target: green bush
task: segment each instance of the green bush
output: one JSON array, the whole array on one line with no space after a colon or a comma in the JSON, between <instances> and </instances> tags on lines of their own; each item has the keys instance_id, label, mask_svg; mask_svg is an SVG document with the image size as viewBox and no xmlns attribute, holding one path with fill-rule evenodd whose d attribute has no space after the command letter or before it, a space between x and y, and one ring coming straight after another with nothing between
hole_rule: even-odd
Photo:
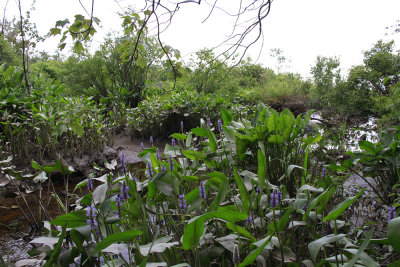
<instances>
[{"instance_id":1,"label":"green bush","mask_svg":"<svg viewBox=\"0 0 400 267\"><path fill-rule=\"evenodd\" d=\"M143 137L147 137L151 136L156 137L165 138L169 136L173 133L182 131L180 122L182 121L185 129L193 128L200 125L200 119L206 120L209 119L215 126L219 117L219 111L222 107L229 108L239 105L231 102L229 98L221 96L217 94L208 94L201 92L197 92L186 89L171 92L165 95L160 95L149 98L140 102L137 108L127 110L128 121L134 134Z\"/></svg>"},{"instance_id":2,"label":"green bush","mask_svg":"<svg viewBox=\"0 0 400 267\"><path fill-rule=\"evenodd\" d=\"M16 158L35 158L41 162L45 156L53 159L68 155L72 158L83 153L92 153L102 149L107 137L108 126L102 111L95 102L88 98L68 97L63 96L64 87L58 82L50 83L44 79L34 80L30 95L26 93L23 81L23 72L17 68L12 67L8 69L0 68L0 100L1 132L2 142Z\"/></svg>"}]
</instances>

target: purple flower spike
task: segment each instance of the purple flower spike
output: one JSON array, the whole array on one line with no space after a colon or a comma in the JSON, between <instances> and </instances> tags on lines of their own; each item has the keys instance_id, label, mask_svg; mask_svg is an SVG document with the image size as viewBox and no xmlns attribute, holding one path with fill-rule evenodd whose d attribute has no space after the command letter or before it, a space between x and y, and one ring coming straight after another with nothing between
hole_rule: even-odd
<instances>
[{"instance_id":1,"label":"purple flower spike","mask_svg":"<svg viewBox=\"0 0 400 267\"><path fill-rule=\"evenodd\" d=\"M173 171L174 169L174 164L173 159L171 155L169 155L168 158L170 167L170 171Z\"/></svg>"},{"instance_id":2,"label":"purple flower spike","mask_svg":"<svg viewBox=\"0 0 400 267\"><path fill-rule=\"evenodd\" d=\"M90 206L88 206L87 213L87 223L91 228L91 229L95 231L97 236L99 237L98 227L98 223L96 219L97 213L97 211L94 205L93 204Z\"/></svg>"},{"instance_id":3,"label":"purple flower spike","mask_svg":"<svg viewBox=\"0 0 400 267\"><path fill-rule=\"evenodd\" d=\"M395 208L391 206L390 208L389 206L388 218L388 222L396 217L396 213Z\"/></svg>"},{"instance_id":4,"label":"purple flower spike","mask_svg":"<svg viewBox=\"0 0 400 267\"><path fill-rule=\"evenodd\" d=\"M140 143L141 147L142 152L144 149L144 143L142 142Z\"/></svg>"},{"instance_id":5,"label":"purple flower spike","mask_svg":"<svg viewBox=\"0 0 400 267\"><path fill-rule=\"evenodd\" d=\"M161 172L166 172L167 171L165 165L164 167L164 163L162 163L161 170Z\"/></svg>"},{"instance_id":6,"label":"purple flower spike","mask_svg":"<svg viewBox=\"0 0 400 267\"><path fill-rule=\"evenodd\" d=\"M124 181L120 189L120 192L122 199L120 200L125 201L130 197L128 192L129 190L129 185L128 187L125 181Z\"/></svg>"},{"instance_id":7,"label":"purple flower spike","mask_svg":"<svg viewBox=\"0 0 400 267\"><path fill-rule=\"evenodd\" d=\"M179 207L182 212L184 212L186 208L186 200L184 199L185 195L184 194L180 194L182 195L179 195L179 202L178 200Z\"/></svg>"},{"instance_id":8,"label":"purple flower spike","mask_svg":"<svg viewBox=\"0 0 400 267\"><path fill-rule=\"evenodd\" d=\"M208 199L207 198L206 190L204 185L204 181L201 181L199 187L199 193L200 197L204 200Z\"/></svg>"},{"instance_id":9,"label":"purple flower spike","mask_svg":"<svg viewBox=\"0 0 400 267\"><path fill-rule=\"evenodd\" d=\"M120 218L122 217L121 214L122 216L121 209L121 198L120 194L117 194L116 201L117 211L118 209L118 214Z\"/></svg>"},{"instance_id":10,"label":"purple flower spike","mask_svg":"<svg viewBox=\"0 0 400 267\"><path fill-rule=\"evenodd\" d=\"M171 143L172 147L176 147L176 142L174 138L172 138Z\"/></svg>"},{"instance_id":11,"label":"purple flower spike","mask_svg":"<svg viewBox=\"0 0 400 267\"><path fill-rule=\"evenodd\" d=\"M222 132L222 121L220 120L218 120L218 131L221 132Z\"/></svg>"},{"instance_id":12,"label":"purple flower spike","mask_svg":"<svg viewBox=\"0 0 400 267\"><path fill-rule=\"evenodd\" d=\"M150 136L150 142L153 147L153 145L154 141L152 136Z\"/></svg>"},{"instance_id":13,"label":"purple flower spike","mask_svg":"<svg viewBox=\"0 0 400 267\"><path fill-rule=\"evenodd\" d=\"M208 127L211 127L212 125L210 118L207 118L207 123Z\"/></svg>"},{"instance_id":14,"label":"purple flower spike","mask_svg":"<svg viewBox=\"0 0 400 267\"><path fill-rule=\"evenodd\" d=\"M272 208L274 208L278 206L279 206L280 201L282 201L282 194L279 190L276 192L272 192L270 198L270 203Z\"/></svg>"},{"instance_id":15,"label":"purple flower spike","mask_svg":"<svg viewBox=\"0 0 400 267\"><path fill-rule=\"evenodd\" d=\"M247 219L246 220L247 225L248 224L252 224L253 220L252 221L252 217L250 213Z\"/></svg>"},{"instance_id":16,"label":"purple flower spike","mask_svg":"<svg viewBox=\"0 0 400 267\"><path fill-rule=\"evenodd\" d=\"M180 123L181 130L183 133L184 124L182 120Z\"/></svg>"},{"instance_id":17,"label":"purple flower spike","mask_svg":"<svg viewBox=\"0 0 400 267\"><path fill-rule=\"evenodd\" d=\"M159 149L157 149L156 152L156 156L157 160L160 160L161 159L161 155L159 151Z\"/></svg>"},{"instance_id":18,"label":"purple flower spike","mask_svg":"<svg viewBox=\"0 0 400 267\"><path fill-rule=\"evenodd\" d=\"M323 180L323 183L325 178L325 177L327 173L327 169L324 167L322 169L321 176Z\"/></svg>"},{"instance_id":19,"label":"purple flower spike","mask_svg":"<svg viewBox=\"0 0 400 267\"><path fill-rule=\"evenodd\" d=\"M154 175L151 162L148 163L148 167L149 179L151 180L154 176Z\"/></svg>"},{"instance_id":20,"label":"purple flower spike","mask_svg":"<svg viewBox=\"0 0 400 267\"><path fill-rule=\"evenodd\" d=\"M127 172L127 167L125 155L124 153L121 153L120 157L121 165L122 170L125 175Z\"/></svg>"},{"instance_id":21,"label":"purple flower spike","mask_svg":"<svg viewBox=\"0 0 400 267\"><path fill-rule=\"evenodd\" d=\"M93 191L93 180L90 176L87 180L87 187L89 191Z\"/></svg>"},{"instance_id":22,"label":"purple flower spike","mask_svg":"<svg viewBox=\"0 0 400 267\"><path fill-rule=\"evenodd\" d=\"M257 194L260 195L262 191L260 187L258 185L255 190L256 190Z\"/></svg>"}]
</instances>

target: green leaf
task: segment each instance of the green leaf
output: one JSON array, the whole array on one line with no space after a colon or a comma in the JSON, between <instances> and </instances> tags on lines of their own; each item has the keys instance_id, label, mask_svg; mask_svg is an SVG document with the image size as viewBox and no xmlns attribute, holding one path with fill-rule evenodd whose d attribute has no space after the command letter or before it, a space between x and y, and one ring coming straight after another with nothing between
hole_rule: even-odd
<instances>
[{"instance_id":1,"label":"green leaf","mask_svg":"<svg viewBox=\"0 0 400 267\"><path fill-rule=\"evenodd\" d=\"M233 116L229 111L224 108L222 108L221 113L222 118L224 123L224 125L230 125L231 120L232 122Z\"/></svg>"},{"instance_id":2,"label":"green leaf","mask_svg":"<svg viewBox=\"0 0 400 267\"><path fill-rule=\"evenodd\" d=\"M228 141L233 143L235 140L235 132L233 127L229 126L227 126L223 125L222 128L225 136Z\"/></svg>"},{"instance_id":3,"label":"green leaf","mask_svg":"<svg viewBox=\"0 0 400 267\"><path fill-rule=\"evenodd\" d=\"M83 46L81 42L82 41L76 41L74 44L74 45L73 49L75 53L79 54L83 52Z\"/></svg>"},{"instance_id":4,"label":"green leaf","mask_svg":"<svg viewBox=\"0 0 400 267\"><path fill-rule=\"evenodd\" d=\"M279 121L279 117L276 111L269 116L267 120L267 124L269 132L275 132L275 134L278 130Z\"/></svg>"},{"instance_id":5,"label":"green leaf","mask_svg":"<svg viewBox=\"0 0 400 267\"><path fill-rule=\"evenodd\" d=\"M87 224L87 220L86 211L84 210L78 210L65 214L61 215L51 221L50 223L56 225L60 226L64 226L66 223L68 228L73 228L86 225Z\"/></svg>"},{"instance_id":6,"label":"green leaf","mask_svg":"<svg viewBox=\"0 0 400 267\"><path fill-rule=\"evenodd\" d=\"M258 180L260 184L262 190L264 190L266 185L266 159L265 152L264 154L260 148L258 151L257 157L258 159Z\"/></svg>"},{"instance_id":7,"label":"green leaf","mask_svg":"<svg viewBox=\"0 0 400 267\"><path fill-rule=\"evenodd\" d=\"M180 243L178 242L169 242L172 238L172 236L165 236L160 238L159 238L148 244L139 246L140 252L140 254L146 257L149 253L154 253L152 252L160 253L164 252L166 249L177 245Z\"/></svg>"},{"instance_id":8,"label":"green leaf","mask_svg":"<svg viewBox=\"0 0 400 267\"><path fill-rule=\"evenodd\" d=\"M257 257L261 252L264 248L271 240L273 236L271 235L261 246L251 252L250 253L239 265L239 267L243 267L251 264L255 261Z\"/></svg>"},{"instance_id":9,"label":"green leaf","mask_svg":"<svg viewBox=\"0 0 400 267\"><path fill-rule=\"evenodd\" d=\"M103 202L105 200L107 193L108 185L106 183L98 186L94 191L92 195L93 202L96 204Z\"/></svg>"},{"instance_id":10,"label":"green leaf","mask_svg":"<svg viewBox=\"0 0 400 267\"><path fill-rule=\"evenodd\" d=\"M195 128L191 129L191 132L199 136L206 137L210 136L209 135L209 131L211 130L204 128Z\"/></svg>"},{"instance_id":11,"label":"green leaf","mask_svg":"<svg viewBox=\"0 0 400 267\"><path fill-rule=\"evenodd\" d=\"M364 251L368 245L372 237L374 230L375 229L371 229L366 235L366 238L363 242L356 254L356 255L353 256L352 260L344 265L343 267L350 267L354 266L354 265L358 259Z\"/></svg>"},{"instance_id":12,"label":"green leaf","mask_svg":"<svg viewBox=\"0 0 400 267\"><path fill-rule=\"evenodd\" d=\"M284 141L283 137L279 135L278 135L274 134L276 135L272 135L268 138L268 142L275 144L282 144Z\"/></svg>"},{"instance_id":13,"label":"green leaf","mask_svg":"<svg viewBox=\"0 0 400 267\"><path fill-rule=\"evenodd\" d=\"M339 204L335 207L331 211L328 215L323 218L322 222L324 222L328 220L336 220L345 210L361 196L364 192L366 188L365 188L359 192L356 196L347 198L346 200Z\"/></svg>"},{"instance_id":14,"label":"green leaf","mask_svg":"<svg viewBox=\"0 0 400 267\"><path fill-rule=\"evenodd\" d=\"M397 217L397 218L390 220L389 224L388 222L387 234L387 238L390 243L393 247L395 249L400 253L400 217Z\"/></svg>"},{"instance_id":15,"label":"green leaf","mask_svg":"<svg viewBox=\"0 0 400 267\"><path fill-rule=\"evenodd\" d=\"M183 237L182 242L182 249L189 250L194 248L198 245L200 238L203 234L204 230L204 224L206 220L218 218L229 222L233 223L240 220L244 220L247 218L247 214L239 212L231 211L218 211L214 212L211 212L191 219L185 228Z\"/></svg>"},{"instance_id":16,"label":"green leaf","mask_svg":"<svg viewBox=\"0 0 400 267\"><path fill-rule=\"evenodd\" d=\"M203 234L204 228L204 218L201 217L203 216L199 216L193 219L195 219L195 220L190 222L185 228L184 233L182 240L182 248L186 250L189 250L195 247L199 242L200 238Z\"/></svg>"},{"instance_id":17,"label":"green leaf","mask_svg":"<svg viewBox=\"0 0 400 267\"><path fill-rule=\"evenodd\" d=\"M313 262L316 262L317 257L320 249L321 247L330 243L335 242L346 236L345 234L333 235L335 234L331 234L326 236L325 236L308 244L308 248Z\"/></svg>"},{"instance_id":18,"label":"green leaf","mask_svg":"<svg viewBox=\"0 0 400 267\"><path fill-rule=\"evenodd\" d=\"M229 229L237 233L242 236L247 238L251 240L251 242L255 242L258 240L253 236L244 228L235 224L228 222L226 224L228 228Z\"/></svg>"},{"instance_id":19,"label":"green leaf","mask_svg":"<svg viewBox=\"0 0 400 267\"><path fill-rule=\"evenodd\" d=\"M242 201L243 208L243 212L248 213L248 211L250 207L250 203L247 191L245 186L242 180L237 171L236 167L234 167L234 175L235 181L237 185L238 186Z\"/></svg>"},{"instance_id":20,"label":"green leaf","mask_svg":"<svg viewBox=\"0 0 400 267\"><path fill-rule=\"evenodd\" d=\"M219 187L217 194L215 197L213 201L210 205L208 211L215 211L224 200L230 188L228 183L226 182L222 182Z\"/></svg>"},{"instance_id":21,"label":"green leaf","mask_svg":"<svg viewBox=\"0 0 400 267\"><path fill-rule=\"evenodd\" d=\"M62 50L65 48L66 44L67 43L60 43L58 46L59 49Z\"/></svg>"},{"instance_id":22,"label":"green leaf","mask_svg":"<svg viewBox=\"0 0 400 267\"><path fill-rule=\"evenodd\" d=\"M112 244L119 242L129 242L133 241L136 237L143 234L143 231L139 230L131 230L129 231L114 233L108 236L98 243L97 244L93 251L91 252L90 257L106 248Z\"/></svg>"},{"instance_id":23,"label":"green leaf","mask_svg":"<svg viewBox=\"0 0 400 267\"><path fill-rule=\"evenodd\" d=\"M268 235L271 235L276 232L281 232L286 230L288 222L289 222L290 215L293 209L294 208L290 207L288 209L278 222L270 222L267 227L268 231Z\"/></svg>"},{"instance_id":24,"label":"green leaf","mask_svg":"<svg viewBox=\"0 0 400 267\"><path fill-rule=\"evenodd\" d=\"M62 232L58 241L55 247L54 248L53 252L50 257L43 266L44 267L48 267L53 266L54 263L56 263L58 259L61 252L61 247L66 236L66 230L67 226L65 223L62 228Z\"/></svg>"},{"instance_id":25,"label":"green leaf","mask_svg":"<svg viewBox=\"0 0 400 267\"><path fill-rule=\"evenodd\" d=\"M52 170L60 172L61 174L68 175L76 171L74 169L73 167L66 164L65 166L60 158L59 161L58 159L54 165L54 169ZM50 172L45 169L43 170L48 173Z\"/></svg>"},{"instance_id":26,"label":"green leaf","mask_svg":"<svg viewBox=\"0 0 400 267\"><path fill-rule=\"evenodd\" d=\"M187 136L183 134L177 133L175 133L171 135L171 137L176 139L178 140L182 140L182 141L187 139Z\"/></svg>"},{"instance_id":27,"label":"green leaf","mask_svg":"<svg viewBox=\"0 0 400 267\"><path fill-rule=\"evenodd\" d=\"M316 198L313 199L308 206L308 207L305 213L302 218L303 221L307 221L306 220L311 211L312 210L324 199L324 203L328 201L331 195L335 192L336 188L333 186L332 186L327 189L321 194Z\"/></svg>"},{"instance_id":28,"label":"green leaf","mask_svg":"<svg viewBox=\"0 0 400 267\"><path fill-rule=\"evenodd\" d=\"M34 169L42 171L43 169L42 168L36 161L32 160L31 161L31 165Z\"/></svg>"},{"instance_id":29,"label":"green leaf","mask_svg":"<svg viewBox=\"0 0 400 267\"><path fill-rule=\"evenodd\" d=\"M374 144L366 140L361 140L360 142L359 140L359 145L360 149L364 150L366 152L375 156L376 155L378 151L375 148Z\"/></svg>"},{"instance_id":30,"label":"green leaf","mask_svg":"<svg viewBox=\"0 0 400 267\"><path fill-rule=\"evenodd\" d=\"M70 124L70 126L73 132L80 137L82 137L85 133L85 131L81 124L78 122L74 122Z\"/></svg>"},{"instance_id":31,"label":"green leaf","mask_svg":"<svg viewBox=\"0 0 400 267\"><path fill-rule=\"evenodd\" d=\"M158 190L168 196L172 196L174 192L177 193L178 182L176 177L170 173L165 172L161 172L156 174L152 181Z\"/></svg>"},{"instance_id":32,"label":"green leaf","mask_svg":"<svg viewBox=\"0 0 400 267\"><path fill-rule=\"evenodd\" d=\"M204 153L199 151L187 150L182 150L182 154L188 158L192 160L201 160L205 159L207 155Z\"/></svg>"}]
</instances>

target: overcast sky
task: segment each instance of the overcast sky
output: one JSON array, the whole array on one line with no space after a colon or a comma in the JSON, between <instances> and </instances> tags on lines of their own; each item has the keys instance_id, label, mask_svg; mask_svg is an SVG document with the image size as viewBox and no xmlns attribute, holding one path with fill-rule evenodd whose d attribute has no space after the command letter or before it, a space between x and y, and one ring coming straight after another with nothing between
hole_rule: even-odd
<instances>
[{"instance_id":1,"label":"overcast sky","mask_svg":"<svg viewBox=\"0 0 400 267\"><path fill-rule=\"evenodd\" d=\"M264 39L263 46L258 62L264 66L273 67L277 64L269 57L271 48L278 48L283 50L285 56L291 60L286 71L299 73L304 77L310 77L309 72L318 55L339 57L342 63L343 75L353 65L361 64L363 56L362 52L371 48L379 39L387 40L395 40L397 50L400 45L400 34L393 34L393 29L385 30L385 27L393 25L400 19L400 0L276 0L272 3L270 15L263 22ZM181 51L185 61L190 60L190 54L204 47L214 47L231 31L230 22L222 12L216 11L206 23L202 23L209 11L209 6L203 5L188 4L181 9L174 19L171 26L161 37L164 42ZM46 34L50 28L54 26L57 20L68 18L72 21L75 14L85 14L78 0L37 0L32 16L41 34ZM99 17L103 26L100 33L95 38L94 45L100 44L106 32L120 29L121 21L116 14L122 10L113 0L95 0L95 16ZM43 43L39 48L55 53L58 37ZM10 0L7 7L6 17L10 17L17 14L16 0ZM258 56L262 42L259 42L250 52L250 56L254 59ZM27 11L32 0L22 0L23 10ZM119 1L121 6L138 3L134 0ZM239 0L219 0L220 6L231 3ZM82 0L83 4L89 9L91 1ZM0 6L3 11L6 0L0 0Z\"/></svg>"}]
</instances>

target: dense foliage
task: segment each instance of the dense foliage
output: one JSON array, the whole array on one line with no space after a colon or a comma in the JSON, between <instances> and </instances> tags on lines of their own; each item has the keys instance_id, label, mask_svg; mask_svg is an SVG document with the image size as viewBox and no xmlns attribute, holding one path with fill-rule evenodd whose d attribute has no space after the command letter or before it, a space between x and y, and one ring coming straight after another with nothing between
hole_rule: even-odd
<instances>
[{"instance_id":1,"label":"dense foliage","mask_svg":"<svg viewBox=\"0 0 400 267\"><path fill-rule=\"evenodd\" d=\"M400 191L399 155L400 129L399 81L400 53L394 51L394 43L380 41L364 53L364 64L352 68L346 76L342 76L338 58L318 57L311 71L313 78L305 81L300 75L253 64L250 58L233 65L228 55L215 55L212 50L202 49L186 64L181 60L179 51L147 36L147 28L136 32L140 17L124 15L123 33L108 36L100 47L92 53L85 50L79 38L87 29L90 36L94 34L89 21L78 15L70 26L77 30L74 50L80 53L66 57L35 52L35 43L41 40L29 18L22 25L26 35L19 36L22 22L4 21L0 41L0 143L4 160L0 161L0 170L15 188L17 197L23 199L30 213L24 215L33 228L43 228L40 236L30 242L44 245L30 250L28 264L43 263L47 266L225 266L361 266L398 265L400 261L400 219L395 213L399 211ZM129 132L132 140L150 139L151 147L142 146L137 167L127 166L125 155L115 151L108 160L95 162L91 174L84 177L70 190L70 176L76 171L64 161L102 153L121 130ZM373 117L379 118L382 126L377 140L357 140L357 150L347 151L344 139L352 127ZM369 200L380 212L378 218L369 223L356 208L364 206L363 197ZM57 201L59 213L55 219L49 215L42 193L46 185L48 194ZM71 32L63 28L69 21L59 21L50 34L62 34L61 47ZM54 172L61 177L66 193L58 192L54 187ZM368 185L353 192L349 184L358 177ZM28 205L25 198L34 191L37 211ZM154 137L168 141L164 148L153 146ZM21 167L32 166L32 174L24 175L15 165ZM279 62L283 61L280 49L274 52ZM6 259L1 259L0 266L10 266ZM325 128L313 125L317 121L325 123ZM321 117L312 116L315 110Z\"/></svg>"}]
</instances>

